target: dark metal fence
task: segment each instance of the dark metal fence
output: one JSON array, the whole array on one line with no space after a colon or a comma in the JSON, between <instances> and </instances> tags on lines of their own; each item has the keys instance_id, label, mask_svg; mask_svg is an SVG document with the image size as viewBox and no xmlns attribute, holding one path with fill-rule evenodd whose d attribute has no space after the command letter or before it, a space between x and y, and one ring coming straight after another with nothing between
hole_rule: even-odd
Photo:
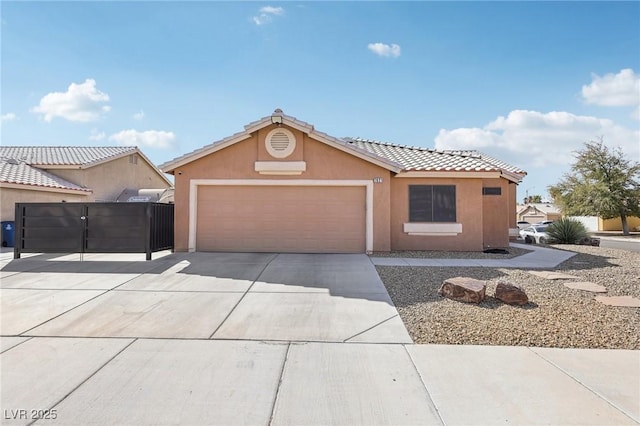
<instances>
[{"instance_id":1,"label":"dark metal fence","mask_svg":"<svg viewBox=\"0 0 640 426\"><path fill-rule=\"evenodd\" d=\"M149 261L153 252L174 248L174 205L153 203L17 203L15 218L15 237L14 258L20 258L21 253L146 253L146 257Z\"/></svg>"}]
</instances>

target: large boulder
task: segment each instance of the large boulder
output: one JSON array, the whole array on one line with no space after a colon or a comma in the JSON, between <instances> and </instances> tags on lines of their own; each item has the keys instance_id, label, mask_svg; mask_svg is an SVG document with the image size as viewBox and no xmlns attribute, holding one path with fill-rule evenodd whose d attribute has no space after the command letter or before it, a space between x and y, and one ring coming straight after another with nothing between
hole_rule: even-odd
<instances>
[{"instance_id":1,"label":"large boulder","mask_svg":"<svg viewBox=\"0 0 640 426\"><path fill-rule=\"evenodd\" d=\"M498 281L495 292L495 298L498 299L507 304L514 305L524 305L528 303L528 297L525 291L519 286L515 284L504 281Z\"/></svg>"},{"instance_id":2,"label":"large boulder","mask_svg":"<svg viewBox=\"0 0 640 426\"><path fill-rule=\"evenodd\" d=\"M486 282L467 277L456 277L445 280L439 290L439 294L450 299L463 302L474 303L479 303L484 300L486 289Z\"/></svg>"}]
</instances>

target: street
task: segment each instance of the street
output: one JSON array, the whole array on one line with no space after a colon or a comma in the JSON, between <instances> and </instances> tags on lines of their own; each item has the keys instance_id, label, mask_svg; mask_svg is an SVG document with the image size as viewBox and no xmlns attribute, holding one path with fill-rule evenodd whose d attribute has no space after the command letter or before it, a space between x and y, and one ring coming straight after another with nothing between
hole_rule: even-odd
<instances>
[{"instance_id":1,"label":"street","mask_svg":"<svg viewBox=\"0 0 640 426\"><path fill-rule=\"evenodd\" d=\"M604 238L601 237L600 247L617 249L640 252L640 240L630 240L632 239L627 240Z\"/></svg>"}]
</instances>

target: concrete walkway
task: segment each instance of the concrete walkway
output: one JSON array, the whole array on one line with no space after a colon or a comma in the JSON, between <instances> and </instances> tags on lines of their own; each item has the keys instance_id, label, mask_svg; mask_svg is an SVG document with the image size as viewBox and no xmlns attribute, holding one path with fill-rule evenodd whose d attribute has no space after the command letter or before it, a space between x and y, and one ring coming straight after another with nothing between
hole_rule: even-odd
<instances>
[{"instance_id":1,"label":"concrete walkway","mask_svg":"<svg viewBox=\"0 0 640 426\"><path fill-rule=\"evenodd\" d=\"M126 260L128 255L87 255L82 263L77 256L33 256L16 261L2 258L0 342L1 424L29 424L42 417L38 424L90 425L209 424L289 425L362 424L440 425L497 424L640 424L640 351L432 345L412 345L403 325L367 256L179 253L154 256L152 262Z\"/></svg>"},{"instance_id":2,"label":"concrete walkway","mask_svg":"<svg viewBox=\"0 0 640 426\"><path fill-rule=\"evenodd\" d=\"M419 266L442 267L479 267L502 268L535 269L542 269L553 268L574 256L576 253L548 248L535 245L512 243L509 246L530 250L532 252L520 256L508 259L431 259L409 258L373 257L370 258L374 265L385 266Z\"/></svg>"}]
</instances>

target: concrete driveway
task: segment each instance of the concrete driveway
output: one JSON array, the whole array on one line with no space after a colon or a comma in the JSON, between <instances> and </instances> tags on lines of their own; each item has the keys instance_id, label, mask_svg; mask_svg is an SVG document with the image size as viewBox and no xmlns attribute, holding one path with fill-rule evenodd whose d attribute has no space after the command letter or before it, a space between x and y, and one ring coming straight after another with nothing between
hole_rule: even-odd
<instances>
[{"instance_id":1,"label":"concrete driveway","mask_svg":"<svg viewBox=\"0 0 640 426\"><path fill-rule=\"evenodd\" d=\"M131 255L85 255L85 262L77 262L78 256L33 256L17 261L1 258L0 419L1 424L127 425L176 424L262 425L391 424L414 425L495 424L640 424L640 351L576 350L512 347L413 345L369 259L359 255L326 255L210 254L168 254L148 263Z\"/></svg>"},{"instance_id":2,"label":"concrete driveway","mask_svg":"<svg viewBox=\"0 0 640 426\"><path fill-rule=\"evenodd\" d=\"M2 314L0 326L2 335L94 337L232 339L271 341L304 341L387 343L411 343L410 337L367 255L204 253L169 254L149 262L128 262L125 255L85 255L85 261L77 262L78 255L58 256L34 256L9 263L2 268Z\"/></svg>"}]
</instances>

